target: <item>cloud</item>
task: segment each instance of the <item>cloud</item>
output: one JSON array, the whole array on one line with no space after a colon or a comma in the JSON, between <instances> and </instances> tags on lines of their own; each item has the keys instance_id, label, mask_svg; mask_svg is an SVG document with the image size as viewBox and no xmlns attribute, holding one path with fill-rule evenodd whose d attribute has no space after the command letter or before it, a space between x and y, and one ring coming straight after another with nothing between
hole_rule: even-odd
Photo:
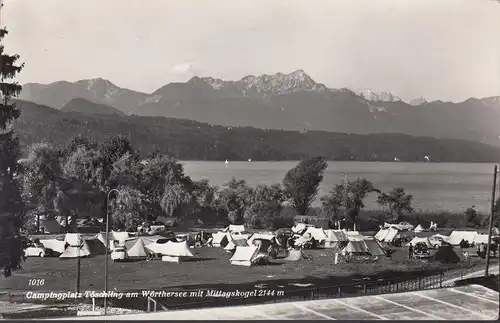
<instances>
[{"instance_id":1,"label":"cloud","mask_svg":"<svg viewBox=\"0 0 500 323\"><path fill-rule=\"evenodd\" d=\"M193 63L185 62L187 63L181 63L173 66L172 71L176 74L193 76L197 75L200 71L201 69Z\"/></svg>"}]
</instances>

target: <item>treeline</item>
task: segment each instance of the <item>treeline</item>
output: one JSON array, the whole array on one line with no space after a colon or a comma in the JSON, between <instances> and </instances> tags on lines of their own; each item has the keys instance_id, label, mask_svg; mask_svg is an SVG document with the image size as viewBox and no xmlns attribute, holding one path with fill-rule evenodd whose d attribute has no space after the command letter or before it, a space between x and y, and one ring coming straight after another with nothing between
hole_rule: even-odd
<instances>
[{"instance_id":1,"label":"treeline","mask_svg":"<svg viewBox=\"0 0 500 323\"><path fill-rule=\"evenodd\" d=\"M22 167L17 176L26 206L25 228L30 231L35 230L40 217L49 218L62 217L68 229L74 230L78 219L101 219L109 209L111 228L115 230L133 230L144 221L155 222L160 217L168 217L205 226L220 224L244 224L248 227L273 230L292 226L296 215L305 215L315 211L318 217L328 219L330 227L340 226L351 228L355 226L359 229L374 229L384 222L398 222L413 216L412 195L406 194L403 188L395 188L389 192L382 192L365 179L361 178L335 185L327 195L320 197L321 207L315 210L310 207L318 194L318 189L328 164L323 157L312 157L304 159L286 173L281 183L251 187L243 180L233 179L220 187L211 185L208 180L196 181L184 174L183 166L176 160L160 152L155 152L141 159L126 135L108 137L100 143L82 136L73 136L63 147L43 142L28 146L28 157L21 162ZM367 220L362 218L363 226L359 226L365 198L372 193L378 194L378 202L384 210L383 216L377 215L368 220L370 228L366 226ZM467 223L479 225L483 222L477 214L467 214Z\"/></svg>"},{"instance_id":2,"label":"treeline","mask_svg":"<svg viewBox=\"0 0 500 323\"><path fill-rule=\"evenodd\" d=\"M448 139L438 139L427 137L415 137L399 134L384 134L358 135L313 131L302 133L294 131L266 130L247 127L228 127L211 125L188 120L173 119L161 117L152 117L100 115L92 115L64 112L30 102L18 101L17 106L21 111L21 116L15 123L15 129L24 147L42 140L58 145L64 145L66 139L76 134L102 142L111 134L125 133L138 154L143 157L157 150L180 160L250 160L258 161L281 160L299 160L313 156L322 156L328 160L343 161L392 161L396 158L401 161L426 161L425 156L429 156L432 162L491 162L500 160L500 149L476 142Z\"/></svg>"}]
</instances>

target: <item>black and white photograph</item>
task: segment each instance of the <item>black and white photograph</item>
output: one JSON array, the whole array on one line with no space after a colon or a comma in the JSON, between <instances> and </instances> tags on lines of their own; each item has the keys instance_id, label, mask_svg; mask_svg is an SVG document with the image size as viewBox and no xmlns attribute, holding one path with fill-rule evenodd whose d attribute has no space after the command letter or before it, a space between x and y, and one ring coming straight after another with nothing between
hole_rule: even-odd
<instances>
[{"instance_id":1,"label":"black and white photograph","mask_svg":"<svg viewBox=\"0 0 500 323\"><path fill-rule=\"evenodd\" d=\"M500 0L0 0L0 320L314 320L499 320L500 276Z\"/></svg>"}]
</instances>

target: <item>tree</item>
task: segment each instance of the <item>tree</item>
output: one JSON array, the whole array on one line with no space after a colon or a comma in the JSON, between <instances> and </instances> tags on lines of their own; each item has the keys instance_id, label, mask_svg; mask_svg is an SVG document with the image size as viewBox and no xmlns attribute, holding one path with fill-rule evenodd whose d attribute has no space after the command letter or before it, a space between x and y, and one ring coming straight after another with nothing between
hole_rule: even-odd
<instances>
[{"instance_id":1,"label":"tree","mask_svg":"<svg viewBox=\"0 0 500 323\"><path fill-rule=\"evenodd\" d=\"M18 118L20 113L12 99L20 93L22 87L16 83L12 81L15 77L22 69L25 64L15 65L19 59L19 55L9 55L4 52L4 46L0 44L0 145L0 246L0 270L6 278L11 275L13 271L20 269L23 256L23 250L20 232L22 225L23 203L19 186L14 178L18 170L18 159L20 155L19 142L12 129L11 130L12 121ZM0 41L8 34L6 29L0 29Z\"/></svg>"},{"instance_id":2,"label":"tree","mask_svg":"<svg viewBox=\"0 0 500 323\"><path fill-rule=\"evenodd\" d=\"M380 206L388 206L391 217L391 222L399 223L404 213L412 213L413 211L411 204L413 197L411 194L406 194L403 188L395 188L389 192L389 194L382 192L378 195L377 202Z\"/></svg>"},{"instance_id":3,"label":"tree","mask_svg":"<svg viewBox=\"0 0 500 323\"><path fill-rule=\"evenodd\" d=\"M263 229L276 229L285 222L282 218L281 211L283 210L282 203L285 199L284 193L280 185L276 184L271 185L258 185L253 191L253 201L244 214L245 225L249 227Z\"/></svg>"},{"instance_id":4,"label":"tree","mask_svg":"<svg viewBox=\"0 0 500 323\"><path fill-rule=\"evenodd\" d=\"M245 213L254 201L254 193L252 188L247 184L245 180L237 180L233 177L229 182L223 185L217 194L218 203L223 207L227 214L229 221L234 224L243 224Z\"/></svg>"},{"instance_id":5,"label":"tree","mask_svg":"<svg viewBox=\"0 0 500 323\"><path fill-rule=\"evenodd\" d=\"M144 212L143 194L137 189L127 186L120 186L118 189L120 193L116 197L110 204L110 214L112 221L113 228L119 230L126 230L134 228L144 220L143 216Z\"/></svg>"},{"instance_id":6,"label":"tree","mask_svg":"<svg viewBox=\"0 0 500 323\"><path fill-rule=\"evenodd\" d=\"M319 186L323 179L324 173L328 165L326 161L321 157L315 157L302 160L293 168L287 172L283 180L284 190L286 197L290 199L293 206L299 214L305 215L310 206L315 199L318 193Z\"/></svg>"},{"instance_id":7,"label":"tree","mask_svg":"<svg viewBox=\"0 0 500 323\"><path fill-rule=\"evenodd\" d=\"M192 179L184 174L183 166L179 162L170 163L170 167L164 179L163 195L161 196L160 206L167 216L184 217L187 213L188 209L193 207L194 198L192 194L193 186Z\"/></svg>"},{"instance_id":8,"label":"tree","mask_svg":"<svg viewBox=\"0 0 500 323\"><path fill-rule=\"evenodd\" d=\"M363 201L369 193L380 191L374 187L373 184L364 178L358 178L354 181L347 181L343 184L338 184L332 189L328 195L322 197L321 200L323 208L323 212L329 215L332 221L339 221L344 220L353 225L357 225L357 218L360 212L364 207Z\"/></svg>"}]
</instances>

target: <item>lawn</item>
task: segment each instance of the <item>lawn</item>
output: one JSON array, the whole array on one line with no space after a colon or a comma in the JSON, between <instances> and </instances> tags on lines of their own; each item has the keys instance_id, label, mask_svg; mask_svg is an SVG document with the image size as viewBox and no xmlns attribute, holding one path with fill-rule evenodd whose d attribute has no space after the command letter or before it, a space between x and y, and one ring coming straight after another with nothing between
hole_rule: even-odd
<instances>
[{"instance_id":1,"label":"lawn","mask_svg":"<svg viewBox=\"0 0 500 323\"><path fill-rule=\"evenodd\" d=\"M362 277L389 271L400 272L427 269L462 269L483 266L485 261L479 258L471 259L470 265L465 262L459 264L445 266L439 263L416 260L408 261L406 248L398 248L391 259L379 259L377 263L346 264L334 265L333 249L309 250L303 252L312 259L304 259L297 262L289 262L282 259L277 259L267 266L246 267L230 265L229 260L230 256L220 248L202 248L192 249L197 257L192 261L181 263L167 263L159 260L122 263L109 262L109 278L108 285L110 290L124 291L131 290L159 290L211 284L241 284L262 281L318 279L350 277L357 275ZM23 270L15 273L11 278L0 278L0 290L6 291L9 295L22 295L27 291L50 291L57 292L76 291L77 259L44 258L28 258L23 265ZM104 255L99 255L81 260L81 291L102 291L104 287ZM44 279L43 286L29 286L30 279ZM492 259L492 264L498 264L498 259ZM344 285L350 281L342 281Z\"/></svg>"}]
</instances>

